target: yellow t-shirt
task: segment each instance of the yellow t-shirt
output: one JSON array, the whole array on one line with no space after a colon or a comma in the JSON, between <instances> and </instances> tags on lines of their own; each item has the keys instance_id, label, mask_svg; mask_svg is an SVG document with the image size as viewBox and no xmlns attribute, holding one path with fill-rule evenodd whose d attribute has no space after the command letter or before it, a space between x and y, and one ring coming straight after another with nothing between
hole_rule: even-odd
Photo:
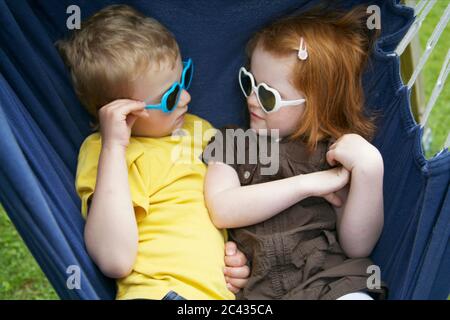
<instances>
[{"instance_id":1,"label":"yellow t-shirt","mask_svg":"<svg viewBox=\"0 0 450 320\"><path fill-rule=\"evenodd\" d=\"M131 274L117 281L118 288L117 299L161 299L171 290L188 299L234 299L234 295L227 289L223 273L225 232L216 229L211 221L204 202L203 190L206 167L199 158L205 145L216 132L209 123L195 115L186 114L184 124L178 135L159 138L131 137L126 153L131 194L138 224L139 240L137 257ZM82 201L82 215L86 217L88 200L95 188L98 161L101 149L101 137L99 133L94 133L85 140L80 149L76 179L76 189Z\"/></svg>"}]
</instances>

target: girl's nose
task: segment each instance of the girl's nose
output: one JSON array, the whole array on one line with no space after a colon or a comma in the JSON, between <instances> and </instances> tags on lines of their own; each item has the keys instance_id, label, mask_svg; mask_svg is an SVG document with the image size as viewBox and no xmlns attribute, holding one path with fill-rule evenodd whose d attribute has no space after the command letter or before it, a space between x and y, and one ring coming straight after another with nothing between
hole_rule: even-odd
<instances>
[{"instance_id":1,"label":"girl's nose","mask_svg":"<svg viewBox=\"0 0 450 320\"><path fill-rule=\"evenodd\" d=\"M254 91L252 91L251 95L247 98L247 102L248 106L254 108L259 107L259 105L256 95Z\"/></svg>"}]
</instances>

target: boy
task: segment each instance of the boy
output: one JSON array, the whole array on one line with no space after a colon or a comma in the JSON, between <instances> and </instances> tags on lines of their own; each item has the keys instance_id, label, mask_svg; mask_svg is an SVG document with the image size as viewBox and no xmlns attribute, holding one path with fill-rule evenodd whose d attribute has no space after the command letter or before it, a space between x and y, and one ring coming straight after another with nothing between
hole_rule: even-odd
<instances>
[{"instance_id":1,"label":"boy","mask_svg":"<svg viewBox=\"0 0 450 320\"><path fill-rule=\"evenodd\" d=\"M199 161L194 161L182 152L173 152L180 143L189 146L195 122L202 125L203 133L212 126L204 120L186 113L191 98L187 90L192 78L193 64L190 59L182 63L178 46L172 34L155 20L144 16L128 6L114 5L103 9L83 23L82 28L74 33L70 39L57 43L66 64L70 67L76 93L91 115L99 119L100 133L91 134L84 142L79 153L76 181L76 189L82 201L82 214L86 218L85 241L89 254L105 275L117 279L118 288L117 299L234 299L233 293L245 285L248 272L242 252L226 258L230 277L224 278L224 233L216 229L210 220L203 198L203 184L206 167ZM182 128L185 135L175 139L170 135ZM199 142L203 148L209 138ZM197 150L196 159L203 150Z\"/></svg>"}]
</instances>

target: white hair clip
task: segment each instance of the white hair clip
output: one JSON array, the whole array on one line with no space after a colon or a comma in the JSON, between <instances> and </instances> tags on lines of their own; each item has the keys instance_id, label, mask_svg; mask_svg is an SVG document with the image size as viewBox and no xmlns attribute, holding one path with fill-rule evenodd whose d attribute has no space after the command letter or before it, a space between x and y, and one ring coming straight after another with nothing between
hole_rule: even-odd
<instances>
[{"instance_id":1,"label":"white hair clip","mask_svg":"<svg viewBox=\"0 0 450 320\"><path fill-rule=\"evenodd\" d=\"M308 53L306 47L306 43L304 41L303 37L301 37L298 51L298 57L299 59L304 61L305 60L308 58Z\"/></svg>"}]
</instances>

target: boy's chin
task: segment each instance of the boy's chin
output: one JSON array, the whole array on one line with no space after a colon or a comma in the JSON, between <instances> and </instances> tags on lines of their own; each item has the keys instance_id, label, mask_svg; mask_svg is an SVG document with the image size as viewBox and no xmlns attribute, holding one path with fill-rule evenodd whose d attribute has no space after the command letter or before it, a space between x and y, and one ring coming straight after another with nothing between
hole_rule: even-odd
<instances>
[{"instance_id":1,"label":"boy's chin","mask_svg":"<svg viewBox=\"0 0 450 320\"><path fill-rule=\"evenodd\" d=\"M176 121L174 129L179 129L183 127L185 121L183 116L183 118L181 119Z\"/></svg>"},{"instance_id":2,"label":"boy's chin","mask_svg":"<svg viewBox=\"0 0 450 320\"><path fill-rule=\"evenodd\" d=\"M180 117L175 120L173 127L173 131L177 130L178 129L182 128L185 122L184 115Z\"/></svg>"}]
</instances>

